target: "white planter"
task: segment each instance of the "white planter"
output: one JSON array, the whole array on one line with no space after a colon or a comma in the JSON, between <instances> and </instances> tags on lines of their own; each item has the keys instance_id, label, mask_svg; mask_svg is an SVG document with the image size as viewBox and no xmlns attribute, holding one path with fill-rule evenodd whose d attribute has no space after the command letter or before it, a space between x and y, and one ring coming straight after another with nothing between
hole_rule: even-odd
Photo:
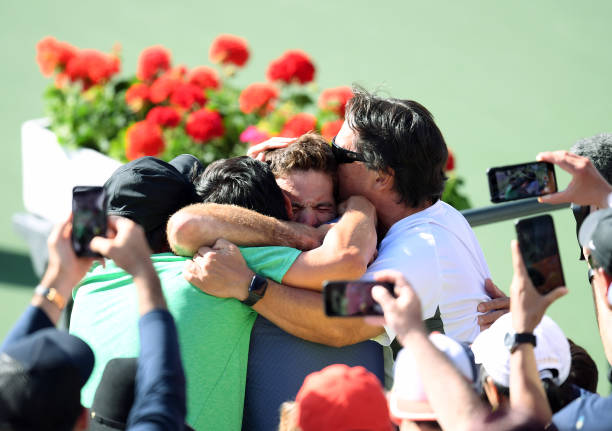
<instances>
[{"instance_id":1,"label":"white planter","mask_svg":"<svg viewBox=\"0 0 612 431\"><path fill-rule=\"evenodd\" d=\"M60 145L54 133L47 129L49 123L48 119L36 119L24 122L21 129L22 143L22 161L23 195L24 206L28 212L35 214L56 223L65 219L71 210L72 188L77 185L103 185L110 175L122 164L98 152L90 149L68 150Z\"/></svg>"}]
</instances>

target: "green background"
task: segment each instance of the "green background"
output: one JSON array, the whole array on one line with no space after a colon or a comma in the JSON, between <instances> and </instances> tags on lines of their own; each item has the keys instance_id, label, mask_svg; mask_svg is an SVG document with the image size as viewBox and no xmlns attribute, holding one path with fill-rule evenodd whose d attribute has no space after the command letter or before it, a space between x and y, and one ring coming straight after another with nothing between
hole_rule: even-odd
<instances>
[{"instance_id":1,"label":"green background","mask_svg":"<svg viewBox=\"0 0 612 431\"><path fill-rule=\"evenodd\" d=\"M533 160L540 150L568 149L578 139L610 130L612 61L609 27L612 3L604 1L529 1L499 2L477 1L388 1L384 2L346 1L243 1L221 2L191 1L172 2L107 0L103 2L1 0L0 5L0 36L3 58L0 85L2 147L0 249L0 337L4 336L27 303L36 280L29 265L25 242L12 230L11 215L24 209L21 197L20 123L43 115L41 94L50 81L42 77L35 62L35 43L47 34L81 47L110 51L115 42L122 44L124 74L134 74L139 51L148 46L161 43L171 50L174 62L191 67L208 63L208 46L218 33L234 33L249 40L252 57L237 79L241 84L264 80L267 63L289 49L300 48L311 55L317 66L317 81L320 88L358 83L394 96L418 100L431 110L457 158L457 173L466 179L466 189L475 207L489 205L485 172L487 167ZM566 278L571 293L552 306L549 314L560 323L567 335L588 349L600 367L600 392L610 392L604 378L607 367L597 330L585 266L579 262L574 223L569 210L554 213ZM514 236L512 221L475 229L497 284L507 291L512 276L509 243ZM559 175L561 188L568 183L567 175Z\"/></svg>"}]
</instances>

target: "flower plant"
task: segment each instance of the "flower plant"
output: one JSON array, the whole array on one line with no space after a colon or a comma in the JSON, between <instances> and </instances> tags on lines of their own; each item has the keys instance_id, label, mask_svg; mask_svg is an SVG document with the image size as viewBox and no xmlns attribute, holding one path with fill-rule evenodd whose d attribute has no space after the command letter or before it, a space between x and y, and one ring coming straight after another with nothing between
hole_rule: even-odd
<instances>
[{"instance_id":1,"label":"flower plant","mask_svg":"<svg viewBox=\"0 0 612 431\"><path fill-rule=\"evenodd\" d=\"M247 41L235 35L221 34L214 39L209 50L210 65L201 65L190 69L173 63L170 52L161 45L148 47L140 53L135 75L123 78L117 77L121 67L120 49L117 45L110 53L78 48L49 36L37 43L37 61L44 76L55 78L45 92L45 111L51 121L50 128L57 136L60 143L70 148L92 148L123 162L147 155L169 160L182 153L193 154L207 164L217 159L245 154L247 147L274 136L297 137L309 131L317 131L329 141L337 134L343 122L346 102L352 97L352 90L346 86L325 89L318 94L315 83L316 68L309 55L299 50L289 50L268 64L265 81L253 83L242 89L234 83L234 77L248 62L250 51ZM461 209L469 207L469 201L457 190L462 181L453 174L454 158L451 154L447 168L450 178L444 198Z\"/></svg>"}]
</instances>

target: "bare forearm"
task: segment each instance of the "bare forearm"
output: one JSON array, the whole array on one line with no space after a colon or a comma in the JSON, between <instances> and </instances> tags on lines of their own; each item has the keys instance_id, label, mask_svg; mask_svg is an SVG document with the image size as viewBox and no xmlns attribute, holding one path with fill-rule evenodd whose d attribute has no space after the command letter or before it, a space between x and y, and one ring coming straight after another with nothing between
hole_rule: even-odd
<instances>
[{"instance_id":1,"label":"bare forearm","mask_svg":"<svg viewBox=\"0 0 612 431\"><path fill-rule=\"evenodd\" d=\"M552 419L552 414L545 391L543 387L538 373L533 346L527 343L524 343L519 345L515 351L511 356L510 361L511 370L510 375L510 402L513 409L521 410L539 420L543 423L548 424Z\"/></svg>"},{"instance_id":2,"label":"bare forearm","mask_svg":"<svg viewBox=\"0 0 612 431\"><path fill-rule=\"evenodd\" d=\"M402 336L400 342L418 354L414 355L422 382L430 404L435 413L438 420L443 429L467 430L472 429L472 424L479 419L484 417L487 413L485 408L465 379L449 361L430 341L422 329L415 329Z\"/></svg>"},{"instance_id":3,"label":"bare forearm","mask_svg":"<svg viewBox=\"0 0 612 431\"><path fill-rule=\"evenodd\" d=\"M191 256L202 246L211 246L220 237L238 245L247 246L276 245L293 247L306 250L316 247L320 244L320 234L313 228L288 222L280 221L274 218L265 216L244 208L235 206L208 203L204 204L195 204L182 209L170 218L167 229L168 241L175 253L186 256Z\"/></svg>"},{"instance_id":4,"label":"bare forearm","mask_svg":"<svg viewBox=\"0 0 612 431\"><path fill-rule=\"evenodd\" d=\"M265 295L253 308L259 313L288 333L306 340L336 347L348 345L367 340L380 334L385 330L381 327L377 327L366 324L359 318L329 318L324 314L322 297L320 293L285 286L269 281L269 285Z\"/></svg>"},{"instance_id":5,"label":"bare forearm","mask_svg":"<svg viewBox=\"0 0 612 431\"><path fill-rule=\"evenodd\" d=\"M335 226L327 233L321 246L313 250L302 253L290 268L283 279L283 283L293 286L321 290L322 282L326 280L353 279L359 278L365 273L368 264L375 253L377 236L375 228L375 213L353 209L349 209Z\"/></svg>"}]
</instances>

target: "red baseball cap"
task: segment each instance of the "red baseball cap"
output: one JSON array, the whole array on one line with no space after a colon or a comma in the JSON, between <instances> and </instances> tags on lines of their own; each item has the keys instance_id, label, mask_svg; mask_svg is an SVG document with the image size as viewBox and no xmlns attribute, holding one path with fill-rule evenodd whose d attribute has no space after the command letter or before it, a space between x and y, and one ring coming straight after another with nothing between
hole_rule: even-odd
<instances>
[{"instance_id":1,"label":"red baseball cap","mask_svg":"<svg viewBox=\"0 0 612 431\"><path fill-rule=\"evenodd\" d=\"M361 366L352 367L342 364L334 364L307 376L296 398L297 410L297 422L302 431L348 431L357 429L367 431L391 431L391 424L387 401L382 387L376 376Z\"/></svg>"}]
</instances>

